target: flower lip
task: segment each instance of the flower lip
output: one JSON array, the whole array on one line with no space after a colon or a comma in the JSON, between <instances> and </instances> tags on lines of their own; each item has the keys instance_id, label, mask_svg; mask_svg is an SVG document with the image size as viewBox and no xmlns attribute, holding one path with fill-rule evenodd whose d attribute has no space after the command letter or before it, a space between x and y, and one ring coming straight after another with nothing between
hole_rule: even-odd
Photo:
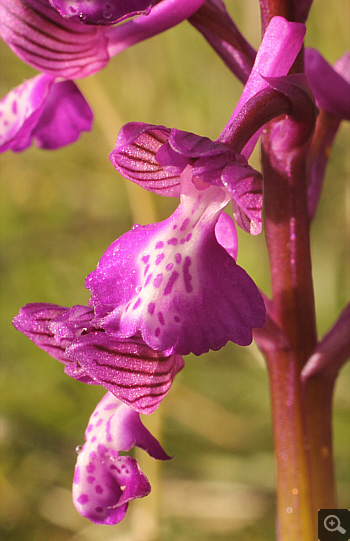
<instances>
[{"instance_id":1,"label":"flower lip","mask_svg":"<svg viewBox=\"0 0 350 541\"><path fill-rule=\"evenodd\" d=\"M86 286L91 292L91 304L96 314L94 324L104 328L108 335L118 338L126 338L140 332L145 343L152 349L163 351L168 355L175 353L185 355L191 352L198 355L212 349L220 349L229 340L246 346L252 341L252 328L263 326L265 319L265 307L256 286L242 268L237 265L229 253L234 253L235 241L227 244L227 250L218 243L215 234L215 228L223 209L230 200L227 190L222 187L208 185L207 190L198 190L192 181L190 165L182 175L181 204L171 217L160 223L137 227L125 234L111 245L102 257L96 269L86 278Z\"/></svg>"},{"instance_id":2,"label":"flower lip","mask_svg":"<svg viewBox=\"0 0 350 541\"><path fill-rule=\"evenodd\" d=\"M74 504L81 515L98 524L116 524L124 518L129 502L134 499L148 495L151 489L150 485L146 477L140 469L135 459L128 456L119 456L120 451L129 451L132 447L136 446L146 451L151 457L161 460L167 460L171 458L165 452L159 443L143 425L138 414L114 397L111 393L107 393L97 406L90 419L85 435L86 442L82 447L78 455L73 484L73 498Z\"/></svg>"}]
</instances>

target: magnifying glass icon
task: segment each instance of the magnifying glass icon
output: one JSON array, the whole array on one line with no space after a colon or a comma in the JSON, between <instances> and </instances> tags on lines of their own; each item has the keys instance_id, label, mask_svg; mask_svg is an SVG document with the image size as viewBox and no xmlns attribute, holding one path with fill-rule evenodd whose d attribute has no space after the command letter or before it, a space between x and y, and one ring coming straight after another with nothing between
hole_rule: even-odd
<instances>
[{"instance_id":1,"label":"magnifying glass icon","mask_svg":"<svg viewBox=\"0 0 350 541\"><path fill-rule=\"evenodd\" d=\"M327 530L331 532L338 531L343 534L345 534L346 530L341 526L340 519L335 515L328 515L324 520L324 526Z\"/></svg>"}]
</instances>

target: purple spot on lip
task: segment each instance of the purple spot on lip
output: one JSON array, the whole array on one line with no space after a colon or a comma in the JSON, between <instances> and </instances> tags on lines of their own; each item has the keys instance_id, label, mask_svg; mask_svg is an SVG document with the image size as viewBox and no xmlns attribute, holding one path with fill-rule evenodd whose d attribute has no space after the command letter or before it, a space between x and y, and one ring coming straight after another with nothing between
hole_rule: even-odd
<instances>
[{"instance_id":1,"label":"purple spot on lip","mask_svg":"<svg viewBox=\"0 0 350 541\"><path fill-rule=\"evenodd\" d=\"M153 315L155 308L155 304L156 303L152 302L148 304L148 312L152 315Z\"/></svg>"},{"instance_id":2,"label":"purple spot on lip","mask_svg":"<svg viewBox=\"0 0 350 541\"><path fill-rule=\"evenodd\" d=\"M161 325L165 325L165 320L162 312L160 310L158 313L158 319Z\"/></svg>"},{"instance_id":3,"label":"purple spot on lip","mask_svg":"<svg viewBox=\"0 0 350 541\"><path fill-rule=\"evenodd\" d=\"M191 234L190 232L186 238L186 242L189 242L192 236L192 232Z\"/></svg>"},{"instance_id":4,"label":"purple spot on lip","mask_svg":"<svg viewBox=\"0 0 350 541\"><path fill-rule=\"evenodd\" d=\"M193 291L193 287L191 284L192 277L189 271L189 268L191 264L191 258L188 256L186 256L183 266L183 273L185 285L186 292L190 293Z\"/></svg>"},{"instance_id":5,"label":"purple spot on lip","mask_svg":"<svg viewBox=\"0 0 350 541\"><path fill-rule=\"evenodd\" d=\"M179 275L180 274L176 271L174 271L171 275L167 284L164 291L164 295L167 295L171 293L173 286Z\"/></svg>"},{"instance_id":6,"label":"purple spot on lip","mask_svg":"<svg viewBox=\"0 0 350 541\"><path fill-rule=\"evenodd\" d=\"M158 249L163 248L164 244L162 241L158 241L155 246L155 249Z\"/></svg>"},{"instance_id":7,"label":"purple spot on lip","mask_svg":"<svg viewBox=\"0 0 350 541\"><path fill-rule=\"evenodd\" d=\"M146 279L144 286L145 287L149 284L152 278L152 274L149 274Z\"/></svg>"},{"instance_id":8,"label":"purple spot on lip","mask_svg":"<svg viewBox=\"0 0 350 541\"><path fill-rule=\"evenodd\" d=\"M161 254L158 254L155 261L155 265L159 265L161 262L165 257L164 253L159 253Z\"/></svg>"},{"instance_id":9,"label":"purple spot on lip","mask_svg":"<svg viewBox=\"0 0 350 541\"><path fill-rule=\"evenodd\" d=\"M93 476L88 476L87 479L88 483L90 484L94 483L94 482L96 478Z\"/></svg>"},{"instance_id":10,"label":"purple spot on lip","mask_svg":"<svg viewBox=\"0 0 350 541\"><path fill-rule=\"evenodd\" d=\"M89 500L89 498L87 494L83 494L81 495L77 498L77 502L81 504L84 504L88 502Z\"/></svg>"},{"instance_id":11,"label":"purple spot on lip","mask_svg":"<svg viewBox=\"0 0 350 541\"><path fill-rule=\"evenodd\" d=\"M111 404L107 404L104 408L105 412L106 411L113 409L116 409L116 405L113 403L109 403Z\"/></svg>"},{"instance_id":12,"label":"purple spot on lip","mask_svg":"<svg viewBox=\"0 0 350 541\"><path fill-rule=\"evenodd\" d=\"M14 114L17 114L17 102L14 100L12 104L12 110Z\"/></svg>"},{"instance_id":13,"label":"purple spot on lip","mask_svg":"<svg viewBox=\"0 0 350 541\"><path fill-rule=\"evenodd\" d=\"M174 320L177 322L180 322L181 321L179 317L180 316L175 315L177 316L174 316Z\"/></svg>"},{"instance_id":14,"label":"purple spot on lip","mask_svg":"<svg viewBox=\"0 0 350 541\"><path fill-rule=\"evenodd\" d=\"M107 447L105 445L101 444L99 444L97 448L97 450L100 456L104 455L106 453L107 449Z\"/></svg>"},{"instance_id":15,"label":"purple spot on lip","mask_svg":"<svg viewBox=\"0 0 350 541\"><path fill-rule=\"evenodd\" d=\"M142 257L142 260L145 264L148 263L150 256L151 255L146 255Z\"/></svg>"},{"instance_id":16,"label":"purple spot on lip","mask_svg":"<svg viewBox=\"0 0 350 541\"><path fill-rule=\"evenodd\" d=\"M96 426L97 427L98 427L103 423L103 419L101 418L100 418L97 423Z\"/></svg>"},{"instance_id":17,"label":"purple spot on lip","mask_svg":"<svg viewBox=\"0 0 350 541\"><path fill-rule=\"evenodd\" d=\"M186 241L185 237L184 239L183 237L180 242L181 245L183 245Z\"/></svg>"},{"instance_id":18,"label":"purple spot on lip","mask_svg":"<svg viewBox=\"0 0 350 541\"><path fill-rule=\"evenodd\" d=\"M163 280L163 274L161 273L159 274L155 277L155 278L153 282L153 284L155 288L159 288Z\"/></svg>"},{"instance_id":19,"label":"purple spot on lip","mask_svg":"<svg viewBox=\"0 0 350 541\"><path fill-rule=\"evenodd\" d=\"M177 224L176 224L174 225L173 226L173 230L177 229Z\"/></svg>"},{"instance_id":20,"label":"purple spot on lip","mask_svg":"<svg viewBox=\"0 0 350 541\"><path fill-rule=\"evenodd\" d=\"M155 336L158 337L159 337L161 331L160 328L157 328L155 331Z\"/></svg>"},{"instance_id":21,"label":"purple spot on lip","mask_svg":"<svg viewBox=\"0 0 350 541\"><path fill-rule=\"evenodd\" d=\"M95 511L99 513L103 512L103 508L101 507L97 507L96 506Z\"/></svg>"},{"instance_id":22,"label":"purple spot on lip","mask_svg":"<svg viewBox=\"0 0 350 541\"><path fill-rule=\"evenodd\" d=\"M132 309L134 310L138 308L137 307L140 305L141 301L141 298L139 297L135 303Z\"/></svg>"},{"instance_id":23,"label":"purple spot on lip","mask_svg":"<svg viewBox=\"0 0 350 541\"><path fill-rule=\"evenodd\" d=\"M102 494L104 490L103 489L101 485L96 485L95 490L96 493L101 494Z\"/></svg>"},{"instance_id":24,"label":"purple spot on lip","mask_svg":"<svg viewBox=\"0 0 350 541\"><path fill-rule=\"evenodd\" d=\"M89 463L86 467L86 471L89 473L92 473L95 469L95 465L90 463L90 465Z\"/></svg>"},{"instance_id":25,"label":"purple spot on lip","mask_svg":"<svg viewBox=\"0 0 350 541\"><path fill-rule=\"evenodd\" d=\"M173 266L174 266L173 263L169 263L166 267L167 272L168 271L172 270Z\"/></svg>"},{"instance_id":26,"label":"purple spot on lip","mask_svg":"<svg viewBox=\"0 0 350 541\"><path fill-rule=\"evenodd\" d=\"M190 221L189 217L188 219L187 217L182 224L180 230L180 231L184 231L187 227Z\"/></svg>"},{"instance_id":27,"label":"purple spot on lip","mask_svg":"<svg viewBox=\"0 0 350 541\"><path fill-rule=\"evenodd\" d=\"M180 253L177 253L175 256L175 261L177 264L181 263L182 257Z\"/></svg>"},{"instance_id":28,"label":"purple spot on lip","mask_svg":"<svg viewBox=\"0 0 350 541\"><path fill-rule=\"evenodd\" d=\"M150 265L147 265L145 268L144 272L144 276L146 276L150 267Z\"/></svg>"},{"instance_id":29,"label":"purple spot on lip","mask_svg":"<svg viewBox=\"0 0 350 541\"><path fill-rule=\"evenodd\" d=\"M178 239L175 237L172 238L167 241L167 244L171 245L175 245L174 246L178 244Z\"/></svg>"}]
</instances>

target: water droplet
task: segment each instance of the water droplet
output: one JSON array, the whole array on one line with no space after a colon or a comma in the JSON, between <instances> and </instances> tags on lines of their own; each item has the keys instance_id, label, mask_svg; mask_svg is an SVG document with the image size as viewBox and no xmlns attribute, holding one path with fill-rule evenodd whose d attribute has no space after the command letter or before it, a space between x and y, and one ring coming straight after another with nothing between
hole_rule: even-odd
<instances>
[{"instance_id":1,"label":"water droplet","mask_svg":"<svg viewBox=\"0 0 350 541\"><path fill-rule=\"evenodd\" d=\"M288 512L289 514L293 512L293 508L291 507L287 507L286 510L287 514Z\"/></svg>"},{"instance_id":2,"label":"water droplet","mask_svg":"<svg viewBox=\"0 0 350 541\"><path fill-rule=\"evenodd\" d=\"M80 454L81 451L83 447L83 445L78 445L75 449L76 453L79 454Z\"/></svg>"}]
</instances>

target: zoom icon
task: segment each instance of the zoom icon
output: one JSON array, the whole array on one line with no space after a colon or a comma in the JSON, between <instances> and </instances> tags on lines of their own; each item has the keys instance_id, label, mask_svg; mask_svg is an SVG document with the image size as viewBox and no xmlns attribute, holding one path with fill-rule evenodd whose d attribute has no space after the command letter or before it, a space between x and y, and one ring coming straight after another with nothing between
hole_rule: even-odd
<instances>
[{"instance_id":1,"label":"zoom icon","mask_svg":"<svg viewBox=\"0 0 350 541\"><path fill-rule=\"evenodd\" d=\"M318 541L350 541L350 510L346 509L320 509L318 512Z\"/></svg>"}]
</instances>

